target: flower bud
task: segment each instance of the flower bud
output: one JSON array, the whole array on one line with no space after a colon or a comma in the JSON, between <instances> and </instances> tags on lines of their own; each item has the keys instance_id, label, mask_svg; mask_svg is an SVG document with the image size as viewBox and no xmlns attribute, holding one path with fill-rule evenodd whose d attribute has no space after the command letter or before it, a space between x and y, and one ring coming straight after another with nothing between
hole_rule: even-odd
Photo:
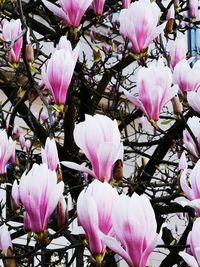
<instances>
[{"instance_id":1,"label":"flower bud","mask_svg":"<svg viewBox=\"0 0 200 267\"><path fill-rule=\"evenodd\" d=\"M29 63L33 63L34 59L34 52L33 48L31 44L27 44L26 47L26 58Z\"/></svg>"},{"instance_id":2,"label":"flower bud","mask_svg":"<svg viewBox=\"0 0 200 267\"><path fill-rule=\"evenodd\" d=\"M59 226L62 227L66 225L68 221L68 215L67 206L64 196L62 195L58 203L57 209L58 223Z\"/></svg>"},{"instance_id":3,"label":"flower bud","mask_svg":"<svg viewBox=\"0 0 200 267\"><path fill-rule=\"evenodd\" d=\"M174 96L172 99L173 110L176 115L178 115L182 114L183 108L178 96Z\"/></svg>"}]
</instances>

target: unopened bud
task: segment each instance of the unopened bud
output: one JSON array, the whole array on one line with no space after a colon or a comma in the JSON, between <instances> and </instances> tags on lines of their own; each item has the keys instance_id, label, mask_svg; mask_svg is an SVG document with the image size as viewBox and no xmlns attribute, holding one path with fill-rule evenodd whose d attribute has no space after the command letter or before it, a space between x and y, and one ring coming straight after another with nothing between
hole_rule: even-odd
<instances>
[{"instance_id":1,"label":"unopened bud","mask_svg":"<svg viewBox=\"0 0 200 267\"><path fill-rule=\"evenodd\" d=\"M64 196L62 195L58 203L57 210L58 221L58 225L61 227L65 226L68 222L68 215L67 206Z\"/></svg>"},{"instance_id":2,"label":"unopened bud","mask_svg":"<svg viewBox=\"0 0 200 267\"><path fill-rule=\"evenodd\" d=\"M183 108L178 96L176 96L172 98L172 100L173 110L176 115L178 115L182 114Z\"/></svg>"},{"instance_id":3,"label":"unopened bud","mask_svg":"<svg viewBox=\"0 0 200 267\"><path fill-rule=\"evenodd\" d=\"M174 4L176 11L179 7L179 3L180 4L179 0L174 0Z\"/></svg>"},{"instance_id":4,"label":"unopened bud","mask_svg":"<svg viewBox=\"0 0 200 267\"><path fill-rule=\"evenodd\" d=\"M123 176L123 163L121 159L118 159L115 163L113 169L113 178L117 181L118 181L122 180Z\"/></svg>"},{"instance_id":5,"label":"unopened bud","mask_svg":"<svg viewBox=\"0 0 200 267\"><path fill-rule=\"evenodd\" d=\"M27 44L26 47L26 58L29 63L33 63L34 59L34 52L33 48L31 44Z\"/></svg>"},{"instance_id":6,"label":"unopened bud","mask_svg":"<svg viewBox=\"0 0 200 267\"><path fill-rule=\"evenodd\" d=\"M169 33L173 32L175 20L172 18L170 18L167 22L165 29L166 34L167 33Z\"/></svg>"}]
</instances>

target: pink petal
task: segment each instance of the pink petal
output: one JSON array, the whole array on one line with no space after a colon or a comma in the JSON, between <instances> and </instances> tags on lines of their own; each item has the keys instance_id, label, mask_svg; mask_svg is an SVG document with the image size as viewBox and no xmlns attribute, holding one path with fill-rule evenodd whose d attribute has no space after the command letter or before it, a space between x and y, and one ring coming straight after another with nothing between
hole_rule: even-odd
<instances>
[{"instance_id":1,"label":"pink petal","mask_svg":"<svg viewBox=\"0 0 200 267\"><path fill-rule=\"evenodd\" d=\"M199 92L195 92L191 91L192 92L188 92L187 95L188 104L192 107L192 109L199 113L200 113L200 96Z\"/></svg>"},{"instance_id":2,"label":"pink petal","mask_svg":"<svg viewBox=\"0 0 200 267\"><path fill-rule=\"evenodd\" d=\"M97 179L97 178L93 171L92 171L88 168L86 167L73 162L67 161L62 161L61 164L68 168L69 168L79 171L88 173L88 174Z\"/></svg>"},{"instance_id":3,"label":"pink petal","mask_svg":"<svg viewBox=\"0 0 200 267\"><path fill-rule=\"evenodd\" d=\"M187 253L183 252L179 252L179 254L187 264L191 267L199 267L198 263L197 262L194 257L190 255Z\"/></svg>"},{"instance_id":4,"label":"pink petal","mask_svg":"<svg viewBox=\"0 0 200 267\"><path fill-rule=\"evenodd\" d=\"M193 196L194 194L192 190L189 186L187 180L187 175L186 170L184 170L181 175L180 180L180 184L183 191L186 195L188 199L191 199L189 200L193 199Z\"/></svg>"},{"instance_id":5,"label":"pink petal","mask_svg":"<svg viewBox=\"0 0 200 267\"><path fill-rule=\"evenodd\" d=\"M85 188L80 194L77 201L77 210L78 220L80 224L84 229L86 233L87 237L89 241L89 245L90 249L93 254L99 254L103 252L102 249L105 249L102 247L102 243L99 237L98 228L98 214L96 204L91 196L88 196L85 192Z\"/></svg>"},{"instance_id":6,"label":"pink petal","mask_svg":"<svg viewBox=\"0 0 200 267\"><path fill-rule=\"evenodd\" d=\"M101 239L106 245L108 247L119 255L124 259L125 259L125 260L129 266L133 266L132 260L131 259L127 252L123 249L118 241L114 238L110 236L106 236L106 235L99 231L99 234Z\"/></svg>"}]
</instances>

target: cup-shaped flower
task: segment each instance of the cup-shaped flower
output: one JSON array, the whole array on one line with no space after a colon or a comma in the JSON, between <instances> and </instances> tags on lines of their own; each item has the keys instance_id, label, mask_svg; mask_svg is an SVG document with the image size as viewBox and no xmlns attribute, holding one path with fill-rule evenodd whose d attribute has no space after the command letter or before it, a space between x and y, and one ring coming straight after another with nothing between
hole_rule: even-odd
<instances>
[{"instance_id":1,"label":"cup-shaped flower","mask_svg":"<svg viewBox=\"0 0 200 267\"><path fill-rule=\"evenodd\" d=\"M10 48L7 53L8 55L9 61L11 64L19 62L21 53L22 45L22 34L21 23L20 19L16 19L18 20L9 20L11 21L4 20L2 32L2 37L5 43L4 46L5 44L6 49Z\"/></svg>"},{"instance_id":2,"label":"cup-shaped flower","mask_svg":"<svg viewBox=\"0 0 200 267\"><path fill-rule=\"evenodd\" d=\"M20 200L26 211L29 217L30 222L32 231L37 234L42 233L47 229L47 225L50 217L56 208L63 191L64 187L64 183L62 181L57 184L57 179L56 172L49 170L46 164L37 165L39 164L34 164L32 168L27 174L25 171L20 180L19 186L19 190Z\"/></svg>"},{"instance_id":3,"label":"cup-shaped flower","mask_svg":"<svg viewBox=\"0 0 200 267\"><path fill-rule=\"evenodd\" d=\"M191 136L190 132L186 128L183 132L183 142L188 150L194 155L194 156L199 157L200 153L199 154L200 150L200 120L198 117L194 116L190 118L189 118L187 122L188 125L193 134L193 136ZM193 139L196 138L196 141Z\"/></svg>"},{"instance_id":4,"label":"cup-shaped flower","mask_svg":"<svg viewBox=\"0 0 200 267\"><path fill-rule=\"evenodd\" d=\"M152 3L148 0L140 0L142 1L137 1L131 4L128 9L123 9L120 13L120 18L119 16L120 24L120 32L123 37L127 37L130 41L132 45L132 51L137 54L145 51L148 47L151 42L162 32L164 28L166 23L159 26L157 26L160 14L160 10L155 2Z\"/></svg>"},{"instance_id":5,"label":"cup-shaped flower","mask_svg":"<svg viewBox=\"0 0 200 267\"><path fill-rule=\"evenodd\" d=\"M105 0L93 0L92 4L92 8L93 8L95 14L99 16L101 16L103 13L104 8Z\"/></svg>"},{"instance_id":6,"label":"cup-shaped flower","mask_svg":"<svg viewBox=\"0 0 200 267\"><path fill-rule=\"evenodd\" d=\"M47 164L49 169L53 171L57 171L58 168L60 164L59 161L58 153L56 143L54 138L50 139L49 136L46 140L45 146L44 149L42 147L41 150L42 162Z\"/></svg>"},{"instance_id":7,"label":"cup-shaped flower","mask_svg":"<svg viewBox=\"0 0 200 267\"><path fill-rule=\"evenodd\" d=\"M59 7L46 0L42 0L43 4L51 11L57 16L63 19L67 25L68 26L79 27L81 20L85 13L88 8L92 2L94 0L59 0L59 3L61 7Z\"/></svg>"},{"instance_id":8,"label":"cup-shaped flower","mask_svg":"<svg viewBox=\"0 0 200 267\"><path fill-rule=\"evenodd\" d=\"M175 65L173 76L174 82L175 85L176 83L179 87L179 93L182 94L189 91L196 91L200 86L200 78L199 74L200 70L200 61L198 61L194 64L192 68L190 66L187 60L185 58Z\"/></svg>"},{"instance_id":9,"label":"cup-shaped flower","mask_svg":"<svg viewBox=\"0 0 200 267\"><path fill-rule=\"evenodd\" d=\"M130 4L131 4L131 0L122 0L122 7L125 9L129 8Z\"/></svg>"},{"instance_id":10,"label":"cup-shaped flower","mask_svg":"<svg viewBox=\"0 0 200 267\"><path fill-rule=\"evenodd\" d=\"M194 223L192 229L188 235L187 241L187 245L190 245L189 253L184 252L180 252L179 254L190 267L199 267L200 265L200 218L197 218Z\"/></svg>"},{"instance_id":11,"label":"cup-shaped flower","mask_svg":"<svg viewBox=\"0 0 200 267\"><path fill-rule=\"evenodd\" d=\"M15 144L16 146L15 140L14 142L10 136L8 140L8 138L7 134L5 130L1 130L0 133L0 152L1 150L0 157L0 175L2 175L6 173L6 165L10 159L13 163L15 160Z\"/></svg>"},{"instance_id":12,"label":"cup-shaped flower","mask_svg":"<svg viewBox=\"0 0 200 267\"><path fill-rule=\"evenodd\" d=\"M175 96L178 90L176 86L171 87L172 81L172 75L171 71L168 67L154 63L153 63L147 68L144 67L139 70L136 82L137 87L138 97L132 96L128 91L124 90L125 96L136 106L141 109L148 119L150 121L157 121L159 118L161 110L165 104Z\"/></svg>"},{"instance_id":13,"label":"cup-shaped flower","mask_svg":"<svg viewBox=\"0 0 200 267\"><path fill-rule=\"evenodd\" d=\"M79 51L79 47L77 46L73 51L69 49L69 50L64 49L56 50L51 57L46 66L44 65L43 64L42 73L42 81L47 89L51 91L55 104L59 105L63 105L65 104L67 92L71 81L74 70L77 60Z\"/></svg>"},{"instance_id":14,"label":"cup-shaped flower","mask_svg":"<svg viewBox=\"0 0 200 267\"><path fill-rule=\"evenodd\" d=\"M122 194L115 202L112 212L112 220L113 230L115 238L101 234L101 238L106 245L111 249L122 257L127 262L130 267L145 267L149 256L156 246L160 239L162 235L156 233L157 227L156 218L152 207L149 200L144 196L140 196L135 193L130 197Z\"/></svg>"},{"instance_id":15,"label":"cup-shaped flower","mask_svg":"<svg viewBox=\"0 0 200 267\"><path fill-rule=\"evenodd\" d=\"M199 113L200 113L200 89L196 90L198 91L192 91L187 93L187 98L189 106L193 108L192 109Z\"/></svg>"},{"instance_id":16,"label":"cup-shaped flower","mask_svg":"<svg viewBox=\"0 0 200 267\"><path fill-rule=\"evenodd\" d=\"M116 120L112 120L108 117L103 115L97 115L93 116L87 115L85 121L80 123L75 126L74 135L74 139L78 147L82 149L92 166L92 171L85 167L72 162L61 162L64 166L81 171L88 173L98 180L102 181L110 181L112 178L112 172L115 162L119 159L123 160L123 146L120 140L120 134Z\"/></svg>"},{"instance_id":17,"label":"cup-shaped flower","mask_svg":"<svg viewBox=\"0 0 200 267\"><path fill-rule=\"evenodd\" d=\"M176 38L174 42L173 42L169 52L170 56L170 62L173 69L175 67L177 63L186 58L187 48L186 40L183 38Z\"/></svg>"},{"instance_id":18,"label":"cup-shaped flower","mask_svg":"<svg viewBox=\"0 0 200 267\"><path fill-rule=\"evenodd\" d=\"M200 216L200 181L199 177L200 167L200 161L199 159L195 166L191 172L189 176L189 182L188 184L187 175L187 168L182 172L180 180L180 184L182 189L186 196L189 201L183 201L182 204L184 206L190 206L195 209L197 216ZM190 182L190 187L189 185Z\"/></svg>"},{"instance_id":19,"label":"cup-shaped flower","mask_svg":"<svg viewBox=\"0 0 200 267\"><path fill-rule=\"evenodd\" d=\"M81 192L78 198L77 204L77 208L78 222L83 228L86 234L89 243L89 247L92 254L97 256L105 252L105 246L101 240L100 241L99 230L103 233L107 235L110 231L112 226L111 215L112 208L118 196L117 191L110 185L106 182L101 182L95 179L88 187Z\"/></svg>"},{"instance_id":20,"label":"cup-shaped flower","mask_svg":"<svg viewBox=\"0 0 200 267\"><path fill-rule=\"evenodd\" d=\"M2 253L7 256L8 252L8 249L13 249L12 243L9 231L8 232L8 227L4 224L3 224L0 229L0 250L2 250Z\"/></svg>"}]
</instances>

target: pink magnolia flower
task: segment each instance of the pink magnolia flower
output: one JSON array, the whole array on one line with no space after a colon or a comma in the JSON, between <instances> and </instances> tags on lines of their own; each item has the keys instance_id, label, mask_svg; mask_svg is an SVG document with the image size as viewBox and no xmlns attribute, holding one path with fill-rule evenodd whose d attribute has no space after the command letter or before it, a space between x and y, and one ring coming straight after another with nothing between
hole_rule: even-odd
<instances>
[{"instance_id":1,"label":"pink magnolia flower","mask_svg":"<svg viewBox=\"0 0 200 267\"><path fill-rule=\"evenodd\" d=\"M131 0L122 0L122 7L125 9L129 8L130 4L131 4Z\"/></svg>"},{"instance_id":2,"label":"pink magnolia flower","mask_svg":"<svg viewBox=\"0 0 200 267\"><path fill-rule=\"evenodd\" d=\"M51 57L46 66L44 65L43 64L42 73L42 82L48 90L50 90L53 96L54 100L55 103L59 105L63 105L65 104L67 92L72 78L73 73L77 60L79 51L79 47L77 46L73 51L69 48L68 50L64 49L56 50Z\"/></svg>"},{"instance_id":3,"label":"pink magnolia flower","mask_svg":"<svg viewBox=\"0 0 200 267\"><path fill-rule=\"evenodd\" d=\"M199 113L200 113L200 90L199 88L196 92L194 91L188 92L187 95L188 104L192 107L192 109Z\"/></svg>"},{"instance_id":4,"label":"pink magnolia flower","mask_svg":"<svg viewBox=\"0 0 200 267\"><path fill-rule=\"evenodd\" d=\"M32 168L28 173L25 171L20 180L19 187L19 193L20 201L24 207L28 215L30 225L33 232L38 234L43 232L47 229L47 225L50 218L57 206L60 198L62 194L64 188L64 184L62 181L57 184L57 179L56 172L49 170L46 164L37 165L39 164L34 164Z\"/></svg>"},{"instance_id":5,"label":"pink magnolia flower","mask_svg":"<svg viewBox=\"0 0 200 267\"><path fill-rule=\"evenodd\" d=\"M177 84L179 87L179 93L183 94L184 93L190 91L196 91L200 86L200 78L199 74L200 70L200 61L197 61L192 68L190 66L186 59L184 59L177 63L174 69L173 77L174 79L174 84Z\"/></svg>"},{"instance_id":6,"label":"pink magnolia flower","mask_svg":"<svg viewBox=\"0 0 200 267\"><path fill-rule=\"evenodd\" d=\"M57 148L56 143L54 138L52 139L49 138L49 136L46 140L45 146L44 150L42 147L41 150L42 162L47 164L49 169L53 171L56 171L60 165L59 160Z\"/></svg>"},{"instance_id":7,"label":"pink magnolia flower","mask_svg":"<svg viewBox=\"0 0 200 267\"><path fill-rule=\"evenodd\" d=\"M166 24L166 22L159 26L157 26L160 14L160 10L155 2L152 3L148 0L140 0L132 3L128 9L123 9L120 13L120 18L119 16L120 24L120 31L121 35L125 38L127 37L131 42L133 52L140 53L147 49L149 45L163 30Z\"/></svg>"},{"instance_id":8,"label":"pink magnolia flower","mask_svg":"<svg viewBox=\"0 0 200 267\"><path fill-rule=\"evenodd\" d=\"M160 240L162 235L156 233L157 225L155 216L154 211L151 205L149 200L144 195L140 196L135 193L130 197L123 194L118 197L114 204L112 212L112 222L113 230L115 238L101 234L101 238L104 243L111 249L125 259L129 267L144 267L147 265L147 261L150 254L154 249Z\"/></svg>"},{"instance_id":9,"label":"pink magnolia flower","mask_svg":"<svg viewBox=\"0 0 200 267\"><path fill-rule=\"evenodd\" d=\"M105 0L93 0L92 5L93 11L94 9L95 14L101 16L103 13L104 8Z\"/></svg>"},{"instance_id":10,"label":"pink magnolia flower","mask_svg":"<svg viewBox=\"0 0 200 267\"><path fill-rule=\"evenodd\" d=\"M136 82L137 87L137 91L139 95L138 97L132 96L128 91L124 90L125 95L129 100L131 102L136 106L142 110L147 117L150 122L152 120L156 122L159 118L161 110L166 103L174 97L177 92L177 87L175 86L171 87L172 81L172 74L169 68L165 66L153 63L147 68L144 67L139 70Z\"/></svg>"},{"instance_id":11,"label":"pink magnolia flower","mask_svg":"<svg viewBox=\"0 0 200 267\"><path fill-rule=\"evenodd\" d=\"M8 140L8 138L7 134L5 130L0 130L0 175L5 174L6 172L6 165L10 159L11 163L14 163L15 161L15 147L16 145L15 140L14 142L10 136Z\"/></svg>"},{"instance_id":12,"label":"pink magnolia flower","mask_svg":"<svg viewBox=\"0 0 200 267\"><path fill-rule=\"evenodd\" d=\"M3 224L0 229L0 250L2 250L2 252L6 257L8 254L8 250L10 249L12 250L13 248L11 239L10 234L8 230L8 227L4 224Z\"/></svg>"},{"instance_id":13,"label":"pink magnolia flower","mask_svg":"<svg viewBox=\"0 0 200 267\"><path fill-rule=\"evenodd\" d=\"M169 53L170 55L172 69L173 68L175 67L177 63L186 58L187 49L187 45L185 39L183 38L176 38L174 42L173 42Z\"/></svg>"},{"instance_id":14,"label":"pink magnolia flower","mask_svg":"<svg viewBox=\"0 0 200 267\"><path fill-rule=\"evenodd\" d=\"M182 172L180 180L180 184L182 189L186 196L188 200L186 200L181 203L184 206L190 206L195 209L197 216L200 216L200 181L199 177L200 167L200 161L199 159L195 166L191 172L191 173L189 176L189 181L188 183L187 176L187 168ZM189 185L190 182L190 187Z\"/></svg>"},{"instance_id":15,"label":"pink magnolia flower","mask_svg":"<svg viewBox=\"0 0 200 267\"><path fill-rule=\"evenodd\" d=\"M61 7L59 7L46 0L42 0L43 4L51 11L57 16L63 19L68 26L79 27L82 18L88 8L92 2L94 0L59 0L59 3Z\"/></svg>"},{"instance_id":16,"label":"pink magnolia flower","mask_svg":"<svg viewBox=\"0 0 200 267\"><path fill-rule=\"evenodd\" d=\"M9 60L9 61L11 64L15 63L19 63L21 53L22 45L22 38L21 33L22 35L21 23L20 19L8 21L5 19L3 22L2 37L5 42L5 47L8 48L11 42L11 49L7 52Z\"/></svg>"},{"instance_id":17,"label":"pink magnolia flower","mask_svg":"<svg viewBox=\"0 0 200 267\"><path fill-rule=\"evenodd\" d=\"M77 203L77 208L78 222L83 228L86 234L86 236L89 242L89 247L92 254L95 255L103 254L105 251L105 246L100 239L99 230L107 235L110 231L112 226L111 215L112 207L118 196L117 191L111 186L106 182L101 182L95 179L88 187L81 192L78 198Z\"/></svg>"},{"instance_id":18,"label":"pink magnolia flower","mask_svg":"<svg viewBox=\"0 0 200 267\"><path fill-rule=\"evenodd\" d=\"M123 160L123 145L120 140L120 134L116 120L112 121L109 117L102 115L97 115L93 116L87 115L85 121L80 123L75 126L74 135L74 139L78 147L82 149L92 166L92 171L88 168L78 164L71 162L61 162L64 166L81 171L85 172L89 174L95 178L101 181L110 181L112 178L112 172L115 162L119 159Z\"/></svg>"},{"instance_id":19,"label":"pink magnolia flower","mask_svg":"<svg viewBox=\"0 0 200 267\"><path fill-rule=\"evenodd\" d=\"M189 252L187 249L187 253L185 252L179 252L179 254L190 267L199 267L200 265L200 253L199 255L200 249L200 218L197 218L194 223L192 229L188 235L187 242L188 246L189 244L190 246Z\"/></svg>"},{"instance_id":20,"label":"pink magnolia flower","mask_svg":"<svg viewBox=\"0 0 200 267\"><path fill-rule=\"evenodd\" d=\"M198 117L194 116L193 117L188 119L187 123L190 129L193 133L193 134L196 139L196 144L190 133L186 128L183 132L183 142L188 150L194 155L197 157L199 157L199 150L197 146L197 143L200 147L200 119Z\"/></svg>"},{"instance_id":21,"label":"pink magnolia flower","mask_svg":"<svg viewBox=\"0 0 200 267\"><path fill-rule=\"evenodd\" d=\"M197 0L189 0L189 15L192 19L196 19L197 16L198 18L198 7L199 1Z\"/></svg>"}]
</instances>

